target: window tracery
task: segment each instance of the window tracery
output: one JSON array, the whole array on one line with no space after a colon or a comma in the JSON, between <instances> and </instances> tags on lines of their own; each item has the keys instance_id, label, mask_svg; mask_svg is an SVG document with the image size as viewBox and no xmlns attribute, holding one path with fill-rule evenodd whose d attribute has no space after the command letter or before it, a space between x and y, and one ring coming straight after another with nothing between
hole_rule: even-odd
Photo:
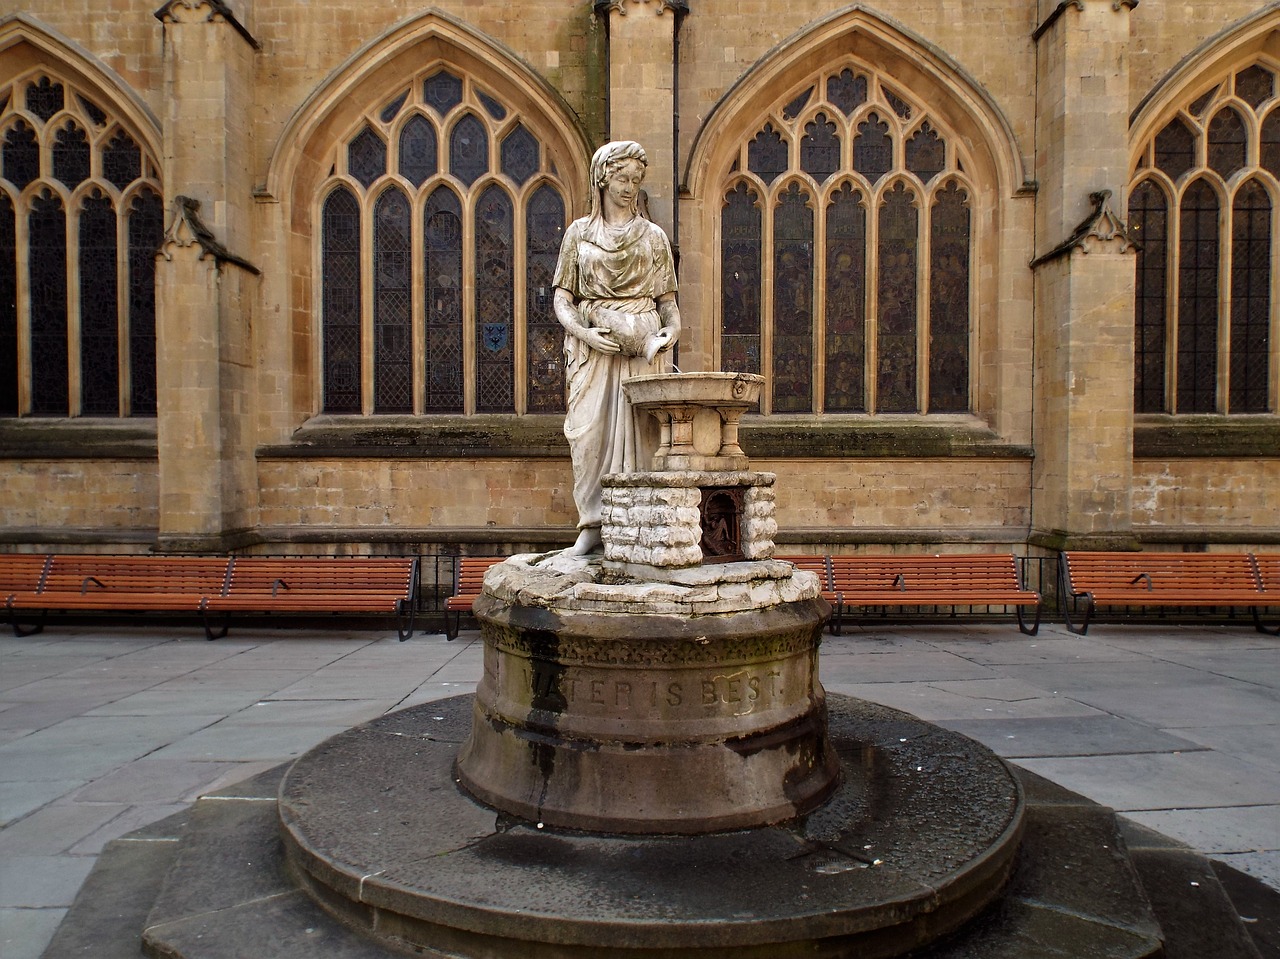
<instances>
[{"instance_id":1,"label":"window tracery","mask_svg":"<svg viewBox=\"0 0 1280 959\"><path fill-rule=\"evenodd\" d=\"M155 416L155 254L163 236L163 218L156 164L133 133L74 85L45 69L7 83L0 90L0 377L0 416Z\"/></svg>"},{"instance_id":2,"label":"window tracery","mask_svg":"<svg viewBox=\"0 0 1280 959\"><path fill-rule=\"evenodd\" d=\"M886 86L877 72L853 60L827 67L778 99L774 108L757 122L740 146L723 187L720 221L720 366L726 370L771 373L761 410L768 413L913 413L964 412L970 409L973 244L971 188L963 172L960 139L937 117L900 90Z\"/></svg>"},{"instance_id":3,"label":"window tracery","mask_svg":"<svg viewBox=\"0 0 1280 959\"><path fill-rule=\"evenodd\" d=\"M1135 305L1135 411L1139 413L1261 413L1278 411L1271 355L1276 335L1275 307L1278 281L1272 266L1280 172L1280 101L1276 96L1276 70L1263 62L1237 69L1188 101L1142 146L1129 192L1128 213L1131 231L1139 243Z\"/></svg>"},{"instance_id":4,"label":"window tracery","mask_svg":"<svg viewBox=\"0 0 1280 959\"><path fill-rule=\"evenodd\" d=\"M429 68L387 104L377 104L336 150L334 173L321 187L320 281L323 335L323 411L330 413L503 413L563 411L562 335L550 309L550 285L567 215L566 193L534 121L464 72L446 65Z\"/></svg>"}]
</instances>

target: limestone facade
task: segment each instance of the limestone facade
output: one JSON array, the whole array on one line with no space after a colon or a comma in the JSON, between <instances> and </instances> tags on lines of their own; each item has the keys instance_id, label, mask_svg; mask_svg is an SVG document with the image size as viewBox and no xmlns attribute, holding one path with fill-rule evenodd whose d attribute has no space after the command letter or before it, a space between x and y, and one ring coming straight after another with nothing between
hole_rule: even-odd
<instances>
[{"instance_id":1,"label":"limestone facade","mask_svg":"<svg viewBox=\"0 0 1280 959\"><path fill-rule=\"evenodd\" d=\"M649 209L677 248L684 331L677 360L681 370L752 369L770 380L758 414L744 416L740 438L754 468L775 474L777 552L1002 548L1034 553L1061 547L1278 548L1280 522L1280 3L1238 0L1170 6L1154 0L897 0L839 5L813 0L464 0L302 3L280 0L0 0L0 363L0 543L0 549L511 552L571 543L576 519L555 391L556 333L543 322L544 223L584 212L589 152L610 137L637 139L649 149ZM1216 280L1191 303L1192 196L1213 196ZM129 283L145 273L127 214L151 196L163 215L152 306ZM1171 325L1156 347L1135 345L1135 309L1166 292ZM1165 357L1153 394L1156 412L1135 412L1135 369L1146 348ZM1164 248L1149 211L1136 232L1130 204L1144 179L1168 199ZM442 203L455 205L464 240L444 268L432 253ZM116 417L90 408L104 349L120 396ZM154 411L131 385L145 378L141 315L154 319ZM429 325L453 298L461 334L441 347ZM85 232L89 209L119 210L114 241ZM859 287L841 254L851 230L866 241ZM1210 300L1218 328L1191 344L1192 314ZM104 289L93 254L114 250L116 281ZM27 90L63 91L46 111ZM121 332L102 347L100 310ZM1169 269L1153 280L1156 249L1169 249ZM415 167L424 141L442 160ZM345 262L358 278L345 288L334 280ZM66 228L60 253L39 239ZM138 155L126 178L110 164Z\"/></svg>"}]
</instances>

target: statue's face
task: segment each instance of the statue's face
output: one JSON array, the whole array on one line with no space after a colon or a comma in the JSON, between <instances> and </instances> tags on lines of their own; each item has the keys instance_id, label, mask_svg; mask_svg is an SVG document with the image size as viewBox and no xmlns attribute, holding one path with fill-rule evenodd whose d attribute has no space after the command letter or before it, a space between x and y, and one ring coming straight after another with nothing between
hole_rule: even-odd
<instances>
[{"instance_id":1,"label":"statue's face","mask_svg":"<svg viewBox=\"0 0 1280 959\"><path fill-rule=\"evenodd\" d=\"M627 159L609 176L604 189L615 204L622 207L634 207L644 175L644 167L637 159Z\"/></svg>"}]
</instances>

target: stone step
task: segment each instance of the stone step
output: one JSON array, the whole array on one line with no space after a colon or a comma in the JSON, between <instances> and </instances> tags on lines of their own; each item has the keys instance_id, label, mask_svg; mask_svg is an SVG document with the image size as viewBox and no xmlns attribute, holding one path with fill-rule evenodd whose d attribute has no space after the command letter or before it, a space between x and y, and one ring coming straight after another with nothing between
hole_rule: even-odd
<instances>
[{"instance_id":1,"label":"stone step","mask_svg":"<svg viewBox=\"0 0 1280 959\"><path fill-rule=\"evenodd\" d=\"M1280 894L1259 883L1235 884L1249 894L1251 923L1243 923L1212 863L1192 850L1117 817L1113 812L1019 769L1029 809L1020 861L1001 901L954 936L912 959L1273 959ZM202 800L191 809L108 845L42 959L240 959L247 956L282 959L393 959L404 954L364 938L334 920L295 885L285 866L274 799L284 766ZM528 949L521 944L520 959L547 959L578 954L553 947ZM619 949L618 957L657 959L656 952ZM747 951L752 959L783 959Z\"/></svg>"}]
</instances>

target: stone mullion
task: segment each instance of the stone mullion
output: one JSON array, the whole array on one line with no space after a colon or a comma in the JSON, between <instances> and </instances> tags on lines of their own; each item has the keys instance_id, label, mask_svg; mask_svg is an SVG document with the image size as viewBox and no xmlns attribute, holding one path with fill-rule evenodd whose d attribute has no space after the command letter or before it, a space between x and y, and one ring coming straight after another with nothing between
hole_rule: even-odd
<instances>
[{"instance_id":1,"label":"stone mullion","mask_svg":"<svg viewBox=\"0 0 1280 959\"><path fill-rule=\"evenodd\" d=\"M761 414L771 414L773 406L772 378L773 360L774 302L775 280L774 221L778 206L777 195L771 188L762 192L761 241L760 362L760 373L766 376L769 387L761 392Z\"/></svg>"},{"instance_id":2,"label":"stone mullion","mask_svg":"<svg viewBox=\"0 0 1280 959\"><path fill-rule=\"evenodd\" d=\"M879 298L878 280L880 269L879 247L881 203L879 193L869 189L867 193L865 294L864 337L864 395L868 412L878 412L878 366L879 340L878 336Z\"/></svg>"},{"instance_id":3,"label":"stone mullion","mask_svg":"<svg viewBox=\"0 0 1280 959\"><path fill-rule=\"evenodd\" d=\"M83 375L81 321L83 314L82 296L80 277L81 218L86 191L66 200L66 256L65 263L66 271L68 394L68 415L74 417L81 414L83 398L81 379Z\"/></svg>"},{"instance_id":4,"label":"stone mullion","mask_svg":"<svg viewBox=\"0 0 1280 959\"><path fill-rule=\"evenodd\" d=\"M408 186L410 205L411 337L411 405L415 415L424 414L426 399L426 353L427 347L426 324L426 304L425 233L424 210L430 192L428 179L417 191ZM398 136L392 140L398 147Z\"/></svg>"},{"instance_id":5,"label":"stone mullion","mask_svg":"<svg viewBox=\"0 0 1280 959\"><path fill-rule=\"evenodd\" d=\"M1232 295L1234 252L1234 198L1229 189L1224 193L1219 209L1219 271L1216 343L1217 349L1215 379L1215 411L1219 413L1229 413L1229 390L1231 353Z\"/></svg>"},{"instance_id":6,"label":"stone mullion","mask_svg":"<svg viewBox=\"0 0 1280 959\"><path fill-rule=\"evenodd\" d=\"M16 349L18 369L18 415L23 416L30 414L34 392L32 362L30 271L30 206L19 198L14 200L15 232L15 283L17 338Z\"/></svg>"},{"instance_id":7,"label":"stone mullion","mask_svg":"<svg viewBox=\"0 0 1280 959\"><path fill-rule=\"evenodd\" d=\"M931 252L933 208L926 190L912 187L912 191L919 197L919 214L917 218L917 250L916 273L917 296L916 341L917 412L930 412L930 345L932 285L930 281L932 261Z\"/></svg>"},{"instance_id":8,"label":"stone mullion","mask_svg":"<svg viewBox=\"0 0 1280 959\"><path fill-rule=\"evenodd\" d=\"M371 188L365 191L361 203L361 257L360 274L369 280L361 283L361 323L360 327L361 355L361 414L367 416L374 412L376 366L376 325L374 316L376 300L375 290L376 282L375 266L376 260L374 220L375 216L376 198Z\"/></svg>"},{"instance_id":9,"label":"stone mullion","mask_svg":"<svg viewBox=\"0 0 1280 959\"><path fill-rule=\"evenodd\" d=\"M513 401L515 413L519 415L526 413L528 408L528 356L529 348L527 302L528 296L527 223L529 190L513 192L512 199L513 210L512 223L512 278L513 314L511 331L513 355Z\"/></svg>"},{"instance_id":10,"label":"stone mullion","mask_svg":"<svg viewBox=\"0 0 1280 959\"><path fill-rule=\"evenodd\" d=\"M827 274L826 238L830 193L829 188L825 193L815 186L814 191L814 243L813 252L814 269L813 318L812 396L811 407L813 413L819 414L825 411L826 390L825 386L827 318L826 314L828 279Z\"/></svg>"},{"instance_id":11,"label":"stone mullion","mask_svg":"<svg viewBox=\"0 0 1280 959\"><path fill-rule=\"evenodd\" d=\"M129 417L132 412L131 398L132 391L131 335L132 319L130 308L130 296L129 269L130 251L128 239L129 220L127 215L128 203L123 195L118 198L115 218L117 243L116 248L117 302L118 407L122 417Z\"/></svg>"},{"instance_id":12,"label":"stone mullion","mask_svg":"<svg viewBox=\"0 0 1280 959\"><path fill-rule=\"evenodd\" d=\"M461 312L463 356L464 410L465 415L475 415L478 404L478 371L479 365L476 326L478 311L476 302L477 292L476 274L477 264L475 213L477 194L475 190L466 190L461 195L462 261L462 275L463 279Z\"/></svg>"}]
</instances>

